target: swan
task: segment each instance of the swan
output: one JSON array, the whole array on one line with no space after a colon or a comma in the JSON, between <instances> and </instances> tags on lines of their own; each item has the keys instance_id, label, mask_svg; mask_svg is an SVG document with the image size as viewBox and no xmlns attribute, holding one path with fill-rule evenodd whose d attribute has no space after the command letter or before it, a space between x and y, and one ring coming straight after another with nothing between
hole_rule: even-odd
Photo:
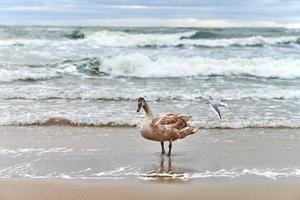
<instances>
[{"instance_id":1,"label":"swan","mask_svg":"<svg viewBox=\"0 0 300 200\"><path fill-rule=\"evenodd\" d=\"M143 125L141 127L140 132L142 136L146 139L159 142L161 143L161 153L165 155L164 141L169 141L169 150L167 155L169 156L171 155L172 143L178 139L181 139L187 136L196 133L197 129L188 126L187 121L191 119L191 116L179 115L172 113L167 114L161 117L156 117L154 118L149 106L144 98L140 97L138 100L137 113L143 108L146 114L146 118Z\"/></svg>"}]
</instances>

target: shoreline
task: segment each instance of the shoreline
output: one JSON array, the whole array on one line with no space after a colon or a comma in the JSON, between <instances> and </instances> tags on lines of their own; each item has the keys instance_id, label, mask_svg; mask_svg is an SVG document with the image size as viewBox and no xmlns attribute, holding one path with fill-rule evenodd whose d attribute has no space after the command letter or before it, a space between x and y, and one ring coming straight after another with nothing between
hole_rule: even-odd
<instances>
[{"instance_id":1,"label":"shoreline","mask_svg":"<svg viewBox=\"0 0 300 200\"><path fill-rule=\"evenodd\" d=\"M56 122L51 120L51 122L41 123L42 124L37 123L27 124L18 124L0 125L0 129L2 127L30 127L28 128L37 127L60 127L81 128L85 128L114 129L123 129L121 128L128 129L134 129L139 130L139 129L138 125L104 125L84 124L79 124L71 123L73 122L67 120L65 121L60 121ZM208 130L206 131L213 130L248 130L248 129L252 130L275 129L288 129L286 130L292 129L290 130L299 129L300 131L300 127L280 126L275 127L271 126L268 126L264 127L240 127L236 128L230 127L215 127L211 128L199 127L194 127L200 130Z\"/></svg>"}]
</instances>

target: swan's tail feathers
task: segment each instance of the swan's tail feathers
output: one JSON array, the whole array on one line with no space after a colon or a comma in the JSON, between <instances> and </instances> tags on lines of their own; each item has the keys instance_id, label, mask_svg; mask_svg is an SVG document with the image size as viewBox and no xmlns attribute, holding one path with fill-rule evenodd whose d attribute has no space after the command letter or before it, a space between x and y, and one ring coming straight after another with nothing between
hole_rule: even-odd
<instances>
[{"instance_id":1,"label":"swan's tail feathers","mask_svg":"<svg viewBox=\"0 0 300 200\"><path fill-rule=\"evenodd\" d=\"M196 131L197 133L197 129L196 128L186 127L182 129L181 129L178 134L179 134L179 139L183 138L187 136L195 133Z\"/></svg>"},{"instance_id":2,"label":"swan's tail feathers","mask_svg":"<svg viewBox=\"0 0 300 200\"><path fill-rule=\"evenodd\" d=\"M193 117L191 116L183 115L179 115L180 118L182 119L186 122L187 122Z\"/></svg>"}]
</instances>

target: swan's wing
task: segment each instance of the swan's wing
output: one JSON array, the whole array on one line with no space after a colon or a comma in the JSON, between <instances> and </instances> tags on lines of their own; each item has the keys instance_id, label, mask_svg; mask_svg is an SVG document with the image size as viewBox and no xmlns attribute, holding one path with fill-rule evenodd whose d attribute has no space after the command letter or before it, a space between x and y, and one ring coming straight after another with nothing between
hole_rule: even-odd
<instances>
[{"instance_id":1,"label":"swan's wing","mask_svg":"<svg viewBox=\"0 0 300 200\"><path fill-rule=\"evenodd\" d=\"M168 114L162 117L156 118L152 121L151 125L152 127L156 127L163 126L167 128L175 128L180 130L181 129L187 126L187 124L185 120L179 116L175 114Z\"/></svg>"},{"instance_id":2,"label":"swan's wing","mask_svg":"<svg viewBox=\"0 0 300 200\"><path fill-rule=\"evenodd\" d=\"M213 112L217 114L220 118L221 120L221 115L219 110L217 106L217 105L211 103L209 104L210 108L214 111Z\"/></svg>"},{"instance_id":3,"label":"swan's wing","mask_svg":"<svg viewBox=\"0 0 300 200\"><path fill-rule=\"evenodd\" d=\"M179 115L172 113L167 113L164 117L178 118L178 117L182 119L186 122L190 120L192 117L193 116L185 115Z\"/></svg>"}]
</instances>

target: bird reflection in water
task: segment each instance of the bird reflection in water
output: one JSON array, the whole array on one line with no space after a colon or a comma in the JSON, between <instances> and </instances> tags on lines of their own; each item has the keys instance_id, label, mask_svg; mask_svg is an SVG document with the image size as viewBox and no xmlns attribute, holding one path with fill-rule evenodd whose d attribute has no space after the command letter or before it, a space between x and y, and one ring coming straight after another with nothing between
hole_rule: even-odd
<instances>
[{"instance_id":1,"label":"bird reflection in water","mask_svg":"<svg viewBox=\"0 0 300 200\"><path fill-rule=\"evenodd\" d=\"M173 172L172 163L172 159L173 158L169 157L167 159L168 164L166 168L165 165L165 156L161 156L160 162L160 166L159 171L162 175L164 173L168 174L172 174Z\"/></svg>"},{"instance_id":2,"label":"bird reflection in water","mask_svg":"<svg viewBox=\"0 0 300 200\"><path fill-rule=\"evenodd\" d=\"M185 170L182 168L175 168L172 164L172 157L167 156L163 155L160 155L159 166L159 168L156 164L154 167L155 169L148 170L144 173L142 175L143 178L146 178L150 180L162 181L173 182L184 181L186 180L185 175Z\"/></svg>"}]
</instances>

